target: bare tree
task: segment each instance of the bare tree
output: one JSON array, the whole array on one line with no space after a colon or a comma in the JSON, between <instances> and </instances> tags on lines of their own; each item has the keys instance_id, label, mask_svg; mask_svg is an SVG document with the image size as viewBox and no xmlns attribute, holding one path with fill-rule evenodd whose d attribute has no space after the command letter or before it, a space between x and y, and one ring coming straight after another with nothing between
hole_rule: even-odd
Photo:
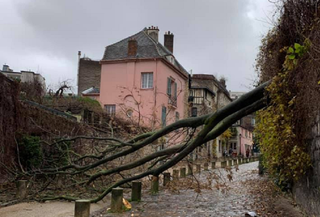
<instances>
[{"instance_id":1,"label":"bare tree","mask_svg":"<svg viewBox=\"0 0 320 217\"><path fill-rule=\"evenodd\" d=\"M140 179L150 175L158 177L164 171L174 166L179 162L184 159L194 150L207 142L212 140L220 135L239 119L265 107L267 98L264 93L265 87L271 82L266 82L223 108L214 113L209 114L198 117L193 117L177 121L159 130L138 135L134 138L126 140L113 137L100 137L82 136L62 138L57 140L50 144L51 147L60 147L75 141L97 141L102 142L103 146L95 146L95 153L83 155L75 152L68 148L62 153L66 156L67 164L60 166L55 166L29 171L19 172L25 176L30 176L43 175L53 177L52 180L57 176L64 176L66 180L71 180L69 186L77 186L83 188L90 188L99 193L89 201L93 202L97 202L104 198L114 188L128 183L134 180ZM174 136L177 132L186 133L185 139L178 144L146 154L140 154L144 149L153 146L165 136ZM79 198L71 196L59 196L41 197L41 200L50 200L63 199L72 201ZM95 186L108 186L99 188ZM195 134L197 128L199 133ZM134 156L128 159L128 156Z\"/></svg>"}]
</instances>

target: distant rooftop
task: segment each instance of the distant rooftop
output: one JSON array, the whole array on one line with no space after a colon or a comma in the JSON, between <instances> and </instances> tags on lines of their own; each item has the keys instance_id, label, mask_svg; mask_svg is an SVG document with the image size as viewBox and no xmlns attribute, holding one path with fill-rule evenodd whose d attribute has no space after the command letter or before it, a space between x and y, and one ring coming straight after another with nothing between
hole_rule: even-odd
<instances>
[{"instance_id":1,"label":"distant rooftop","mask_svg":"<svg viewBox=\"0 0 320 217\"><path fill-rule=\"evenodd\" d=\"M110 45L106 47L103 57L102 61L122 60L129 59L144 59L157 58L161 58L172 55L173 57L173 53L171 52L164 46L149 35L147 34L147 30L145 27L143 30L116 43ZM137 41L137 51L135 56L128 55L128 46L129 40L133 39ZM187 70L183 68L183 66L175 59L173 65L178 69L184 73L188 74Z\"/></svg>"}]
</instances>

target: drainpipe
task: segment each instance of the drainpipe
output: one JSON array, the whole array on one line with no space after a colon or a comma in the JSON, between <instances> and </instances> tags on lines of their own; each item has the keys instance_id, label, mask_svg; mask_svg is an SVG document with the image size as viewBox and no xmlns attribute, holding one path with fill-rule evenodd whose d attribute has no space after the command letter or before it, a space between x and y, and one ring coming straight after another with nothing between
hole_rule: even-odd
<instances>
[{"instance_id":1,"label":"drainpipe","mask_svg":"<svg viewBox=\"0 0 320 217\"><path fill-rule=\"evenodd\" d=\"M241 155L241 132L239 135L239 143L240 153Z\"/></svg>"},{"instance_id":2,"label":"drainpipe","mask_svg":"<svg viewBox=\"0 0 320 217\"><path fill-rule=\"evenodd\" d=\"M80 95L79 88L79 77L80 65L81 51L78 51L78 68L77 79L78 93L78 97Z\"/></svg>"}]
</instances>

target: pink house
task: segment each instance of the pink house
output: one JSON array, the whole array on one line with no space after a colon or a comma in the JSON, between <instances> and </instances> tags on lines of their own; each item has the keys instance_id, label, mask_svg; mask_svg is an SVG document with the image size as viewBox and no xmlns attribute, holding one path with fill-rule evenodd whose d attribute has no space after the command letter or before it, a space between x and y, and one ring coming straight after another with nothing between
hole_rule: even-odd
<instances>
[{"instance_id":1,"label":"pink house","mask_svg":"<svg viewBox=\"0 0 320 217\"><path fill-rule=\"evenodd\" d=\"M103 58L100 62L101 64L101 73L100 94L99 98L100 103L110 115L115 115L132 120L144 126L155 128L166 125L186 116L187 114L187 95L188 72L182 67L173 54L173 43L174 35L169 32L164 35L164 46L158 42L159 29L156 26L143 30L112 45L106 47Z\"/></svg>"}]
</instances>

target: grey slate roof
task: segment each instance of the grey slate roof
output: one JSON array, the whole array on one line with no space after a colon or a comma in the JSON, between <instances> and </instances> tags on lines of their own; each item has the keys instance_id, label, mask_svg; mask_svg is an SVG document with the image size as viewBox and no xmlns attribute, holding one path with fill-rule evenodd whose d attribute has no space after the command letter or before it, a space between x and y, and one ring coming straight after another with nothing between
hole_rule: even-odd
<instances>
[{"instance_id":1,"label":"grey slate roof","mask_svg":"<svg viewBox=\"0 0 320 217\"><path fill-rule=\"evenodd\" d=\"M192 89L204 89L208 90L211 94L216 95L213 90L212 85L212 84L211 80L204 80L196 79L192 79L191 86Z\"/></svg>"},{"instance_id":2,"label":"grey slate roof","mask_svg":"<svg viewBox=\"0 0 320 217\"><path fill-rule=\"evenodd\" d=\"M163 58L173 55L168 49L158 42L154 41L146 32L146 28L141 31L118 42L110 45L106 47L102 60L104 61L132 59L157 58ZM128 56L128 42L131 38L136 39L138 47L137 48L137 54L134 56ZM174 66L181 71L187 74L188 73L179 62L175 58Z\"/></svg>"},{"instance_id":3,"label":"grey slate roof","mask_svg":"<svg viewBox=\"0 0 320 217\"><path fill-rule=\"evenodd\" d=\"M92 87L88 89L83 91L82 94L86 94L84 95L89 94L99 94L100 92L100 88L98 88Z\"/></svg>"},{"instance_id":4,"label":"grey slate roof","mask_svg":"<svg viewBox=\"0 0 320 217\"><path fill-rule=\"evenodd\" d=\"M214 75L206 74L194 74L192 78L191 87L197 88L201 87L202 88L207 88L213 91L211 81L213 81L217 86L220 91L224 92L225 95L232 101L230 94L226 88L218 81Z\"/></svg>"}]
</instances>

